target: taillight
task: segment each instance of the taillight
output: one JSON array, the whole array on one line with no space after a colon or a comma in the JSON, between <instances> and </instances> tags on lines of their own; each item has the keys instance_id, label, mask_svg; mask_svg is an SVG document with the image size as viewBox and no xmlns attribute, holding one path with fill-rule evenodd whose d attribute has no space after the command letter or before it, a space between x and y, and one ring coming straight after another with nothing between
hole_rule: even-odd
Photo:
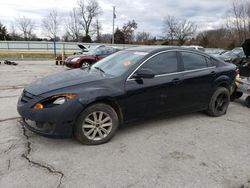
<instances>
[{"instance_id":1,"label":"taillight","mask_svg":"<svg viewBox=\"0 0 250 188\"><path fill-rule=\"evenodd\" d=\"M240 72L239 68L237 67L236 66L235 71L238 75Z\"/></svg>"}]
</instances>

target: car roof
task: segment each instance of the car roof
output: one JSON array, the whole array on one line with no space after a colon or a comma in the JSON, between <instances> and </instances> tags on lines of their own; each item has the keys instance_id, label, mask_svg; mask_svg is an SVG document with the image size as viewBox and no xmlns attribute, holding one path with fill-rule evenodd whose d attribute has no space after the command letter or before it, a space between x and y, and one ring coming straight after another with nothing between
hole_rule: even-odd
<instances>
[{"instance_id":1,"label":"car roof","mask_svg":"<svg viewBox=\"0 0 250 188\"><path fill-rule=\"evenodd\" d=\"M205 55L207 56L209 55L201 51L189 48L177 46L142 46L140 47L134 47L126 49L126 50L131 51L136 51L150 53L155 53L168 50L182 50L189 51L197 53L200 53Z\"/></svg>"}]
</instances>

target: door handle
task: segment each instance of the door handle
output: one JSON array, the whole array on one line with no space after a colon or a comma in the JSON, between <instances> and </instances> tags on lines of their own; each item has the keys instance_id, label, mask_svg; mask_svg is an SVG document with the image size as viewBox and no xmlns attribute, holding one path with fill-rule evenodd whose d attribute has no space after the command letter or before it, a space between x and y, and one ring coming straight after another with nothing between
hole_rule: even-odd
<instances>
[{"instance_id":1,"label":"door handle","mask_svg":"<svg viewBox=\"0 0 250 188\"><path fill-rule=\"evenodd\" d=\"M172 80L172 84L177 85L181 83L183 81L178 78L176 78Z\"/></svg>"},{"instance_id":2,"label":"door handle","mask_svg":"<svg viewBox=\"0 0 250 188\"><path fill-rule=\"evenodd\" d=\"M213 70L210 74L210 75L215 76L216 76L216 72L214 71Z\"/></svg>"}]
</instances>

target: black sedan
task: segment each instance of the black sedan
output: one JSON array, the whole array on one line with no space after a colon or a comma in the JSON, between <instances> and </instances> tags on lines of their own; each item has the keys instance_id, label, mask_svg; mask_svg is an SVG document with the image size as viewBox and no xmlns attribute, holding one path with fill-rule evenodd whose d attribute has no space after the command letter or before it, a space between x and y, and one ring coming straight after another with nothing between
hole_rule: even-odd
<instances>
[{"instance_id":1,"label":"black sedan","mask_svg":"<svg viewBox=\"0 0 250 188\"><path fill-rule=\"evenodd\" d=\"M32 83L25 88L18 102L17 108L20 115L22 116L25 126L32 131L44 136L53 137L70 137L73 135L81 142L85 144L101 144L111 140L120 124L155 116L163 113L167 114L181 112L205 111L212 116L220 116L226 113L229 104L231 89L233 83L236 75L235 65L226 63L210 56L200 51L177 47L139 47L118 52L97 62L87 69L78 69L67 71L40 79Z\"/></svg>"}]
</instances>

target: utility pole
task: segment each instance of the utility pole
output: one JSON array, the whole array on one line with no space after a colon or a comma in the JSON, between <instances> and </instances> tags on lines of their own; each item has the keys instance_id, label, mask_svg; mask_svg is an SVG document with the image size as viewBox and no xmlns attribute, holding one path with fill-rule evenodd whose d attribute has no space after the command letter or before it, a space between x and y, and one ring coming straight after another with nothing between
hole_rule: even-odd
<instances>
[{"instance_id":1,"label":"utility pole","mask_svg":"<svg viewBox=\"0 0 250 188\"><path fill-rule=\"evenodd\" d=\"M114 44L114 28L116 16L115 10L115 6L113 6L113 26L112 39L112 44Z\"/></svg>"}]
</instances>

